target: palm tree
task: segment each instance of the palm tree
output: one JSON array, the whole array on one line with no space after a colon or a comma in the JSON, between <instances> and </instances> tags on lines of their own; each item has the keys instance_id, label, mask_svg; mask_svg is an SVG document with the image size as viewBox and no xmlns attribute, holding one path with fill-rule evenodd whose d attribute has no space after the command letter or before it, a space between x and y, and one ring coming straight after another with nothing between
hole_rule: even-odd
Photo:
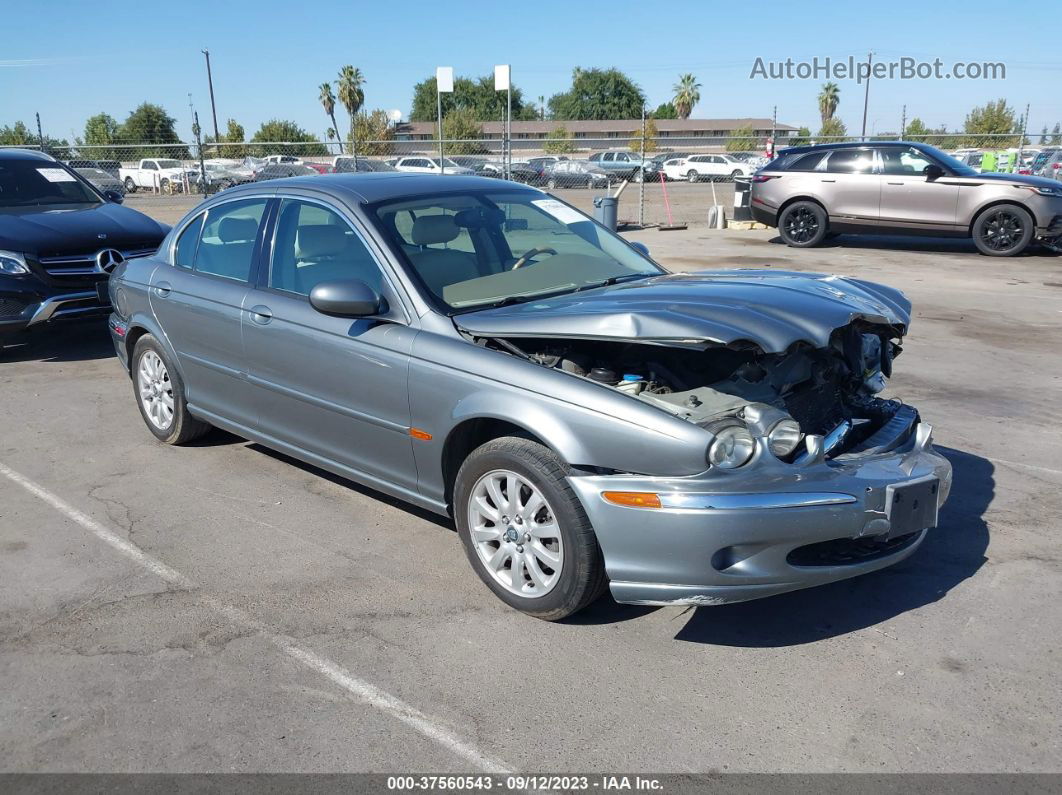
<instances>
[{"instance_id":1,"label":"palm tree","mask_svg":"<svg viewBox=\"0 0 1062 795\"><path fill-rule=\"evenodd\" d=\"M694 107L701 100L699 91L701 84L697 82L694 75L687 73L680 76L679 80L673 87L674 92L673 103L680 119L688 119Z\"/></svg>"},{"instance_id":2,"label":"palm tree","mask_svg":"<svg viewBox=\"0 0 1062 795\"><path fill-rule=\"evenodd\" d=\"M332 126L329 137L338 137L338 126L335 117L335 109L336 99L332 89L331 84L326 82L321 84L319 88L320 92L319 99L326 113L332 122ZM339 151L342 152L342 147Z\"/></svg>"},{"instance_id":3,"label":"palm tree","mask_svg":"<svg viewBox=\"0 0 1062 795\"><path fill-rule=\"evenodd\" d=\"M818 97L818 103L821 119L824 124L833 117L839 103L839 96L840 90L838 84L831 82L822 85L822 89Z\"/></svg>"},{"instance_id":4,"label":"palm tree","mask_svg":"<svg viewBox=\"0 0 1062 795\"><path fill-rule=\"evenodd\" d=\"M366 82L360 70L350 65L341 67L337 83L338 89L338 99L344 106L350 117L350 137L352 145L352 153L356 153L355 126L356 114L364 102L364 92L362 86Z\"/></svg>"}]
</instances>

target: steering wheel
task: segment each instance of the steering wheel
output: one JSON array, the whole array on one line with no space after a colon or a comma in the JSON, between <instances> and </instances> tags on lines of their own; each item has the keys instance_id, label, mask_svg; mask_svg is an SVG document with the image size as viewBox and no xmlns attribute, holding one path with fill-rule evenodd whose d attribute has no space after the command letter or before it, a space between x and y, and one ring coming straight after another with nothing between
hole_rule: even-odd
<instances>
[{"instance_id":1,"label":"steering wheel","mask_svg":"<svg viewBox=\"0 0 1062 795\"><path fill-rule=\"evenodd\" d=\"M555 255L558 253L555 249L547 247L537 247L531 249L526 252L512 265L511 270L515 270L526 266L531 258L540 254L546 254Z\"/></svg>"}]
</instances>

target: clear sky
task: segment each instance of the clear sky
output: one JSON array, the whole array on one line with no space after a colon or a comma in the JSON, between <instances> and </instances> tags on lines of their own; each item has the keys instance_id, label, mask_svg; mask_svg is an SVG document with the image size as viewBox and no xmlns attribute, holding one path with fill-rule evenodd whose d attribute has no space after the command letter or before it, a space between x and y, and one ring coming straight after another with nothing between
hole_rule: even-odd
<instances>
[{"instance_id":1,"label":"clear sky","mask_svg":"<svg viewBox=\"0 0 1062 795\"><path fill-rule=\"evenodd\" d=\"M413 84L434 73L436 65L452 65L457 75L488 75L496 63L512 63L513 82L532 100L567 89L573 66L621 68L645 90L651 108L668 99L678 74L692 71L703 85L695 117L768 117L776 104L779 122L818 128L816 96L824 79L768 81L749 77L757 56L769 61L859 58L874 50L875 60L942 59L947 70L954 61L1006 63L1006 80L883 80L871 83L868 132L898 130L902 106L931 126L959 127L970 107L1003 96L1020 111L1030 102L1030 131L1062 121L1062 40L1053 3L970 1L962 3L894 2L879 4L774 1L713 3L697 0L584 2L545 0L513 2L395 0L287 2L276 0L183 0L169 3L54 0L44 5L6 0L1 16L5 36L0 61L0 126L20 119L31 125L38 110L47 134L73 140L89 115L105 110L120 121L142 100L160 103L178 120L178 134L190 138L189 92L205 131L210 132L209 100L202 48L210 48L219 123L231 116L243 124L249 138L262 121L275 117L291 119L322 137L329 124L317 100L319 83L334 79L342 64L355 64L366 76L366 107L409 111ZM842 79L838 116L856 133L862 121L863 86Z\"/></svg>"}]
</instances>

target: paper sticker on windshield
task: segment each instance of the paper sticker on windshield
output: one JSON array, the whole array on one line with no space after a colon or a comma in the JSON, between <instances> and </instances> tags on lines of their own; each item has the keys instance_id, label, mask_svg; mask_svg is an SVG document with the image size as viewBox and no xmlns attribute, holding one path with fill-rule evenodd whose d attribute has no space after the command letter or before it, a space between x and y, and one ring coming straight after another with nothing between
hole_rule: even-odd
<instances>
[{"instance_id":1,"label":"paper sticker on windshield","mask_svg":"<svg viewBox=\"0 0 1062 795\"><path fill-rule=\"evenodd\" d=\"M555 199L532 200L531 203L564 224L570 224L584 222L588 219L572 208Z\"/></svg>"},{"instance_id":2,"label":"paper sticker on windshield","mask_svg":"<svg viewBox=\"0 0 1062 795\"><path fill-rule=\"evenodd\" d=\"M75 182L76 178L71 174L63 169L59 168L37 168L38 171L47 181L55 183L62 182Z\"/></svg>"}]
</instances>

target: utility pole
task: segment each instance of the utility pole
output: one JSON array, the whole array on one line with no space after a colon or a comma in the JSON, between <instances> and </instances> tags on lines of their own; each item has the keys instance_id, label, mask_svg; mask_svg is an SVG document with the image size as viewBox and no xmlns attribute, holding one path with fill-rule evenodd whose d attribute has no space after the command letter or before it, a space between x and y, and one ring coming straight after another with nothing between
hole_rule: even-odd
<instances>
[{"instance_id":1,"label":"utility pole","mask_svg":"<svg viewBox=\"0 0 1062 795\"><path fill-rule=\"evenodd\" d=\"M901 123L900 130L900 134L899 136L902 141L906 136L906 103L902 107Z\"/></svg>"},{"instance_id":2,"label":"utility pole","mask_svg":"<svg viewBox=\"0 0 1062 795\"><path fill-rule=\"evenodd\" d=\"M639 227L644 227L644 209L645 175L646 119L645 104L643 103L641 111L641 146L640 153L641 161L640 165L641 173L641 178L639 181Z\"/></svg>"},{"instance_id":3,"label":"utility pole","mask_svg":"<svg viewBox=\"0 0 1062 795\"><path fill-rule=\"evenodd\" d=\"M36 120L38 135L39 142L41 151L44 152L45 150L45 144L41 125L40 116L39 112L36 112Z\"/></svg>"},{"instance_id":4,"label":"utility pole","mask_svg":"<svg viewBox=\"0 0 1062 795\"><path fill-rule=\"evenodd\" d=\"M873 53L869 51L867 63L868 67L866 79L864 105L862 127L861 140L866 141L866 132L867 116L869 96L870 76L871 72L872 58Z\"/></svg>"},{"instance_id":5,"label":"utility pole","mask_svg":"<svg viewBox=\"0 0 1062 795\"><path fill-rule=\"evenodd\" d=\"M1022 121L1022 125L1021 136L1019 142L1019 147L1014 168L1015 173L1016 173L1021 164L1023 153L1027 129L1030 110L1030 104L1027 104L1024 117Z\"/></svg>"},{"instance_id":6,"label":"utility pole","mask_svg":"<svg viewBox=\"0 0 1062 795\"><path fill-rule=\"evenodd\" d=\"M203 48L202 53L205 55L210 99L213 119L213 124L215 135L215 143L219 143L220 139L212 81L212 76L209 51Z\"/></svg>"},{"instance_id":7,"label":"utility pole","mask_svg":"<svg viewBox=\"0 0 1062 795\"><path fill-rule=\"evenodd\" d=\"M441 97L442 93L452 93L454 89L453 67L436 67L437 96L437 118L438 140L440 175L445 173L445 166L443 142L443 121Z\"/></svg>"},{"instance_id":8,"label":"utility pole","mask_svg":"<svg viewBox=\"0 0 1062 795\"><path fill-rule=\"evenodd\" d=\"M769 155L773 160L776 149L777 121L777 106L775 105L772 112L772 124Z\"/></svg>"}]
</instances>

